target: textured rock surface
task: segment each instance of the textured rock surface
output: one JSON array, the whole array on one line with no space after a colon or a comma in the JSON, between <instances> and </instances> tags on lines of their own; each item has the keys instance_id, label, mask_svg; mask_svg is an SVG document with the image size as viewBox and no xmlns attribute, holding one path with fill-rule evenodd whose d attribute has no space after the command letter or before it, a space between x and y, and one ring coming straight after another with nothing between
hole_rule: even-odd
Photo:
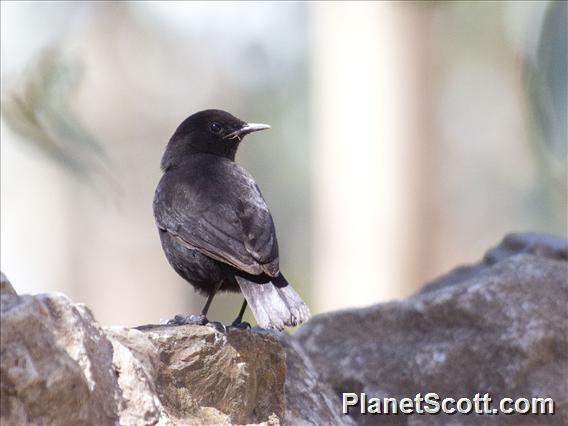
<instances>
[{"instance_id":1,"label":"textured rock surface","mask_svg":"<svg viewBox=\"0 0 568 426\"><path fill-rule=\"evenodd\" d=\"M280 334L274 333L286 350L286 356L287 372L285 393L286 397L286 411L284 421L285 425L344 425L348 426L355 424L351 418L343 416L340 412L341 403L337 394L330 384L320 380L320 378L308 356L306 355L296 339L286 334Z\"/></svg>"},{"instance_id":2,"label":"textured rock surface","mask_svg":"<svg viewBox=\"0 0 568 426\"><path fill-rule=\"evenodd\" d=\"M270 417L282 419L285 407L284 388L286 373L284 350L275 338L267 335L232 329L226 334L218 331L211 327L193 326L172 327L168 326L150 326L143 328L145 336L158 348L159 358L156 380L158 392L167 410L179 419L195 416L202 411L202 407L213 407L225 415L235 424L267 422Z\"/></svg>"},{"instance_id":3,"label":"textured rock surface","mask_svg":"<svg viewBox=\"0 0 568 426\"><path fill-rule=\"evenodd\" d=\"M442 397L472 397L477 393L490 393L493 399L504 397L551 397L556 401L557 415L537 418L533 416L461 416L458 421L455 416L392 416L379 419L375 416L356 417L357 424L385 424L568 424L568 342L566 332L568 301L568 266L565 243L547 247L545 239L536 244L534 234L529 247L541 246L533 255L521 244L516 244L519 254L511 253L511 241L522 242L522 236L513 236L505 240L505 246L490 251L486 259L493 258L473 273L455 275L450 279L443 277L443 285L430 284L428 289L415 297L403 301L377 305L366 309L348 310L315 317L295 335L324 382L330 383L336 392L366 392L369 396L386 397L413 397L418 393L436 392Z\"/></svg>"},{"instance_id":4,"label":"textured rock surface","mask_svg":"<svg viewBox=\"0 0 568 426\"><path fill-rule=\"evenodd\" d=\"M73 305L63 295L39 296L20 296L3 293L1 297L1 362L0 366L1 400L1 413L3 424L110 424L116 417L116 402L111 384L115 379L112 372L112 347L92 318L89 312L81 305Z\"/></svg>"},{"instance_id":5,"label":"textured rock surface","mask_svg":"<svg viewBox=\"0 0 568 426\"><path fill-rule=\"evenodd\" d=\"M459 267L444 275L424 285L422 292L429 291L452 285L461 283L472 278L496 264L512 256L523 253L545 258L568 261L568 239L562 237L544 234L532 233L517 233L507 235L500 244L486 252L482 260L476 264Z\"/></svg>"},{"instance_id":6,"label":"textured rock surface","mask_svg":"<svg viewBox=\"0 0 568 426\"><path fill-rule=\"evenodd\" d=\"M455 424L568 424L568 340L566 330L568 319L568 241L560 238L532 234L510 235L478 264L457 269L426 286L418 295L403 301L377 305L366 309L348 310L314 317L294 336L256 330L222 333L208 326L147 326L131 329L120 327L101 328L85 305L75 304L61 294L18 296L3 274L0 278L1 308L0 425L127 425L276 424L301 425L404 424L410 425ZM523 416L342 416L339 396L343 392L364 392L373 397L412 397L418 393L436 392L442 397L471 397L477 393L490 393L494 400L503 397L554 397L557 415L545 417Z\"/></svg>"},{"instance_id":7,"label":"textured rock surface","mask_svg":"<svg viewBox=\"0 0 568 426\"><path fill-rule=\"evenodd\" d=\"M279 424L284 415L285 401L284 386L286 371L284 350L275 338L267 335L238 330L223 334L210 327L190 326L177 327L151 326L141 330L113 327L105 330L99 326L85 306L71 303L64 295L17 296L7 288L1 297L1 425L41 424L62 425L88 424L92 425L135 424Z\"/></svg>"},{"instance_id":8,"label":"textured rock surface","mask_svg":"<svg viewBox=\"0 0 568 426\"><path fill-rule=\"evenodd\" d=\"M0 294L12 295L16 295L16 292L9 281L6 277L1 271L0 273Z\"/></svg>"}]
</instances>

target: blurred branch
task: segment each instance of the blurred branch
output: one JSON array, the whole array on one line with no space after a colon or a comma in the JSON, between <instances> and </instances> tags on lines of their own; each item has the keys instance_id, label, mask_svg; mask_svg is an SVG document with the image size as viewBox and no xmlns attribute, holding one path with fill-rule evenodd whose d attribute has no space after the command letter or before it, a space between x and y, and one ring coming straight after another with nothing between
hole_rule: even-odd
<instances>
[{"instance_id":1,"label":"blurred branch","mask_svg":"<svg viewBox=\"0 0 568 426\"><path fill-rule=\"evenodd\" d=\"M78 176L87 178L107 161L103 149L94 136L89 133L72 111L71 102L78 89L83 71L77 61L73 61L56 48L51 48L44 51L28 69L17 83L2 99L2 118L11 129L45 154Z\"/></svg>"}]
</instances>

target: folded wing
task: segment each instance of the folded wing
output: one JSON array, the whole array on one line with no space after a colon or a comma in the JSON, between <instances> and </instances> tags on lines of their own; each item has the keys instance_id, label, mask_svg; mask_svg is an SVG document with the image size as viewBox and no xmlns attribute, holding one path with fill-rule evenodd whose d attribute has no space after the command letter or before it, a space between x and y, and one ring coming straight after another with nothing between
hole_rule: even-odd
<instances>
[{"instance_id":1,"label":"folded wing","mask_svg":"<svg viewBox=\"0 0 568 426\"><path fill-rule=\"evenodd\" d=\"M160 202L161 208L154 210L156 221L159 227L174 236L180 243L197 250L210 257L253 275L266 274L274 278L279 272L278 246L272 217L259 189L248 172L232 161L214 163L205 168L201 166L199 176L190 168L183 171L174 171L165 174L156 191L155 204ZM231 182L231 189L214 184L220 182Z\"/></svg>"}]
</instances>

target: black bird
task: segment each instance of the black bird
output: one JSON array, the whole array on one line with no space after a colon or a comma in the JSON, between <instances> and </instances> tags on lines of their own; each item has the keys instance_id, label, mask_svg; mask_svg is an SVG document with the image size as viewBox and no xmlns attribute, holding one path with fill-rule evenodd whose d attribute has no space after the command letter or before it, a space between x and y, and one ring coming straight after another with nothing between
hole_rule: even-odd
<instances>
[{"instance_id":1,"label":"black bird","mask_svg":"<svg viewBox=\"0 0 568 426\"><path fill-rule=\"evenodd\" d=\"M182 122L169 141L161 162L163 174L155 193L153 207L163 249L170 264L179 275L208 297L201 315L177 316L173 323L208 323L207 312L216 293L220 291L242 292L245 298L241 309L232 325L239 327L249 326L241 320L248 302L259 326L281 330L286 326L296 326L310 317L309 309L287 281L279 269L278 245L272 216L254 179L246 170L234 161L237 150L244 136L252 132L271 128L264 124L247 123L224 111L211 109L195 113Z\"/></svg>"}]
</instances>

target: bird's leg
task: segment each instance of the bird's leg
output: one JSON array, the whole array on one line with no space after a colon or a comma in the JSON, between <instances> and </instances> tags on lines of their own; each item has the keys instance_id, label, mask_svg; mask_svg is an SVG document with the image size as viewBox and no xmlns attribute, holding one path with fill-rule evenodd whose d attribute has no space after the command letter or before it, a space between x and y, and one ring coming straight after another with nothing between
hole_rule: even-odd
<instances>
[{"instance_id":1,"label":"bird's leg","mask_svg":"<svg viewBox=\"0 0 568 426\"><path fill-rule=\"evenodd\" d=\"M206 316L213 299L216 293L220 288L223 282L219 282L212 291L208 298L204 307L203 308L201 316L205 319L205 325L211 326L219 331L226 332L226 326L220 322L216 321L209 321Z\"/></svg>"},{"instance_id":2,"label":"bird's leg","mask_svg":"<svg viewBox=\"0 0 568 426\"><path fill-rule=\"evenodd\" d=\"M204 306L201 313L202 316L206 317L206 316L217 290L217 288L215 288L209 295L205 305Z\"/></svg>"},{"instance_id":3,"label":"bird's leg","mask_svg":"<svg viewBox=\"0 0 568 426\"><path fill-rule=\"evenodd\" d=\"M242 319L244 315L245 311L247 307L247 301L245 298L244 300L238 315L236 319L233 322L233 324L240 323L242 323Z\"/></svg>"},{"instance_id":4,"label":"bird's leg","mask_svg":"<svg viewBox=\"0 0 568 426\"><path fill-rule=\"evenodd\" d=\"M244 315L247 305L247 301L245 298L237 317L229 327L233 327L243 329L247 329L251 328L251 325L247 322L243 322L242 319Z\"/></svg>"},{"instance_id":5,"label":"bird's leg","mask_svg":"<svg viewBox=\"0 0 568 426\"><path fill-rule=\"evenodd\" d=\"M206 316L215 295L220 286L219 283L212 291L209 295L200 315L196 315L192 314L188 315L176 315L173 320L169 320L167 324L170 325L206 325L211 323ZM217 322L212 324L218 329Z\"/></svg>"}]
</instances>

